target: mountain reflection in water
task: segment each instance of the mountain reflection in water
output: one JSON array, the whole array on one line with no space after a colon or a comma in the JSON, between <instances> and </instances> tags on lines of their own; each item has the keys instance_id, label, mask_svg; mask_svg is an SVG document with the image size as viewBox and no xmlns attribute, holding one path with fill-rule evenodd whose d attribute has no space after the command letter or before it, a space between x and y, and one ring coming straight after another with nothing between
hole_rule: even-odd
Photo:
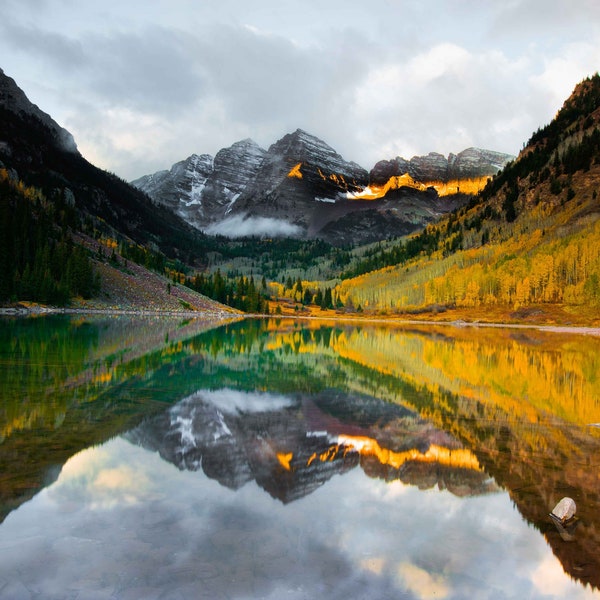
<instances>
[{"instance_id":1,"label":"mountain reflection in water","mask_svg":"<svg viewBox=\"0 0 600 600\"><path fill-rule=\"evenodd\" d=\"M400 406L362 395L349 395L330 390L315 395L279 396L226 390L200 391L181 401L163 414L148 420L124 436L129 440L148 449L158 451L161 456L181 469L195 471L201 469L209 477L232 489L237 489L253 479L273 497L287 503L309 494L336 474L342 474L359 465L366 474L389 481L398 480L426 489L436 486L462 496L498 491L497 486L481 468L475 456L450 435L433 427L414 413Z\"/></svg>"},{"instance_id":2,"label":"mountain reflection in water","mask_svg":"<svg viewBox=\"0 0 600 600\"><path fill-rule=\"evenodd\" d=\"M0 598L118 597L303 598L474 597L597 597L600 579L600 429L591 425L600 421L600 340L594 337L527 330L441 326L344 324L324 321L246 320L211 329L201 322L146 318L58 318L0 320ZM579 524L566 542L547 515L564 495L576 501Z\"/></svg>"}]
</instances>

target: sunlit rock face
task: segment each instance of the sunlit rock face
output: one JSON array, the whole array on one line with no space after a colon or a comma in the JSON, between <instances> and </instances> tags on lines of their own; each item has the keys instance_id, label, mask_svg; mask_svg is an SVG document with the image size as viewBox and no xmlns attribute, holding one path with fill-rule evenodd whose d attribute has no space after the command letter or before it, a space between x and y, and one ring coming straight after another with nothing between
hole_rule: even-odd
<instances>
[{"instance_id":1,"label":"sunlit rock face","mask_svg":"<svg viewBox=\"0 0 600 600\"><path fill-rule=\"evenodd\" d=\"M378 162L370 172L370 186L384 186L391 178L408 174L416 183L435 186L437 184L464 180L481 179L484 185L488 177L497 173L506 163L514 158L510 155L493 151L476 148L469 148L456 155L451 153L447 158L441 154L432 152L424 156L416 156L408 160L401 157Z\"/></svg>"},{"instance_id":2,"label":"sunlit rock face","mask_svg":"<svg viewBox=\"0 0 600 600\"><path fill-rule=\"evenodd\" d=\"M55 122L48 114L44 112L36 105L29 101L25 94L17 85L13 79L5 75L3 70L0 68L0 107L14 113L40 121L51 135L57 147L61 150L74 153L78 153L76 144L73 137L70 133ZM0 132L0 143L4 141Z\"/></svg>"},{"instance_id":3,"label":"sunlit rock face","mask_svg":"<svg viewBox=\"0 0 600 600\"><path fill-rule=\"evenodd\" d=\"M254 180L246 189L234 207L234 211L284 220L299 226L308 231L313 220L315 211L319 203L333 203L348 192L358 191L366 185L368 177L367 171L355 163L348 162L323 141L299 129L293 133L286 135L270 147Z\"/></svg>"}]
</instances>

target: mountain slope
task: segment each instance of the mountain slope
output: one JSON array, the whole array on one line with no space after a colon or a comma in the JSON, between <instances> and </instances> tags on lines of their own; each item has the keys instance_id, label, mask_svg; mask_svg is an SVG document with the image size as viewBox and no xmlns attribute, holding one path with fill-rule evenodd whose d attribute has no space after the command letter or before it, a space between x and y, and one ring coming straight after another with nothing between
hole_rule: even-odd
<instances>
[{"instance_id":1,"label":"mountain slope","mask_svg":"<svg viewBox=\"0 0 600 600\"><path fill-rule=\"evenodd\" d=\"M94 227L107 232L113 230L141 244L153 243L168 255L175 257L194 251L198 244L199 236L190 226L167 209L156 206L146 195L117 177L92 165L79 154L71 135L29 101L13 80L0 71L0 164L29 185L38 187L49 195L53 190L58 190L70 198L82 219L90 219Z\"/></svg>"},{"instance_id":2,"label":"mountain slope","mask_svg":"<svg viewBox=\"0 0 600 600\"><path fill-rule=\"evenodd\" d=\"M201 203L201 193L205 186L208 178L213 170L213 157L206 154L200 156L193 154L188 158L173 165L170 170L160 171L154 174L142 177L132 182L132 185L146 193L150 196L159 199L160 203L174 212L190 223L194 224L194 208Z\"/></svg>"},{"instance_id":3,"label":"mountain slope","mask_svg":"<svg viewBox=\"0 0 600 600\"><path fill-rule=\"evenodd\" d=\"M231 210L232 206L250 181L254 179L266 152L251 139L245 139L219 151L214 158L206 154L199 156L194 154L184 160L174 164L169 171L162 171L134 180L131 184L149 194L156 202L169 208L195 227L201 229L225 217Z\"/></svg>"},{"instance_id":4,"label":"mountain slope","mask_svg":"<svg viewBox=\"0 0 600 600\"><path fill-rule=\"evenodd\" d=\"M202 235L168 209L156 206L147 195L111 174L96 168L81 156L71 135L37 107L30 102L13 80L0 72L0 303L26 300L63 305L75 296L83 302L96 297L96 305L126 308L148 308L147 301L140 307L136 303L143 295L127 293L136 288L141 280L152 280L157 285L152 307L176 309L192 308L221 310L221 306L193 293L178 300L166 291L169 283L163 274L168 262L203 262L206 245ZM160 273L149 273L144 267L156 268ZM140 270L130 264L137 261L141 263ZM121 304L116 306L115 298L121 298ZM127 260L120 253L127 253Z\"/></svg>"},{"instance_id":5,"label":"mountain slope","mask_svg":"<svg viewBox=\"0 0 600 600\"><path fill-rule=\"evenodd\" d=\"M379 309L410 310L425 307L461 307L470 308L503 306L515 311L534 305L543 313L544 306L557 305L581 316L583 306L596 314L600 305L600 206L598 200L600 185L600 77L596 75L579 84L551 123L534 134L518 158L490 181L484 190L465 207L393 248L384 250L371 262L371 268L379 266L386 268L343 281L338 290L340 296L362 306Z\"/></svg>"}]
</instances>

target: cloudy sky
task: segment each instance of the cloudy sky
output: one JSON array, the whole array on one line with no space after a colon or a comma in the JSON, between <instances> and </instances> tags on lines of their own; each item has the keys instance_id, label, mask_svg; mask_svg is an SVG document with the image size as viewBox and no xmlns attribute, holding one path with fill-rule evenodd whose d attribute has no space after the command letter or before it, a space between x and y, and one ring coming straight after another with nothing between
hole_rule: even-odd
<instances>
[{"instance_id":1,"label":"cloudy sky","mask_svg":"<svg viewBox=\"0 0 600 600\"><path fill-rule=\"evenodd\" d=\"M194 153L211 153L249 136L266 148L286 133L299 127L325 140L345 157L370 169L378 159L436 152L447 154L473 145L516 154L533 131L550 121L578 81L600 69L600 1L591 0L231 0L0 0L0 67L17 82L30 99L72 132L82 153L93 162L129 180L168 166Z\"/></svg>"}]
</instances>

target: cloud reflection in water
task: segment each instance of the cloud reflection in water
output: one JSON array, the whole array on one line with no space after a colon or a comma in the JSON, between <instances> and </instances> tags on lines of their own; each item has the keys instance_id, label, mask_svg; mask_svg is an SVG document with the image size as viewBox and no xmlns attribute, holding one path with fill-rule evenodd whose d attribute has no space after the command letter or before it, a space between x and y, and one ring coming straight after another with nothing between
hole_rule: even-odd
<instances>
[{"instance_id":1,"label":"cloud reflection in water","mask_svg":"<svg viewBox=\"0 0 600 600\"><path fill-rule=\"evenodd\" d=\"M8 516L2 526L0 578L0 595L17 599L29 597L27 591L49 599L73 595L105 597L285 598L455 598L504 596L524 598L560 597L591 598L595 594L570 581L538 532L527 525L504 492L461 497L444 490L420 490L397 479L389 483L366 475L357 467L285 505L251 482L234 491L199 472L178 469L154 452L117 438L99 447L88 449L68 460L56 482ZM289 410L295 402L280 402L280 408Z\"/></svg>"}]
</instances>

